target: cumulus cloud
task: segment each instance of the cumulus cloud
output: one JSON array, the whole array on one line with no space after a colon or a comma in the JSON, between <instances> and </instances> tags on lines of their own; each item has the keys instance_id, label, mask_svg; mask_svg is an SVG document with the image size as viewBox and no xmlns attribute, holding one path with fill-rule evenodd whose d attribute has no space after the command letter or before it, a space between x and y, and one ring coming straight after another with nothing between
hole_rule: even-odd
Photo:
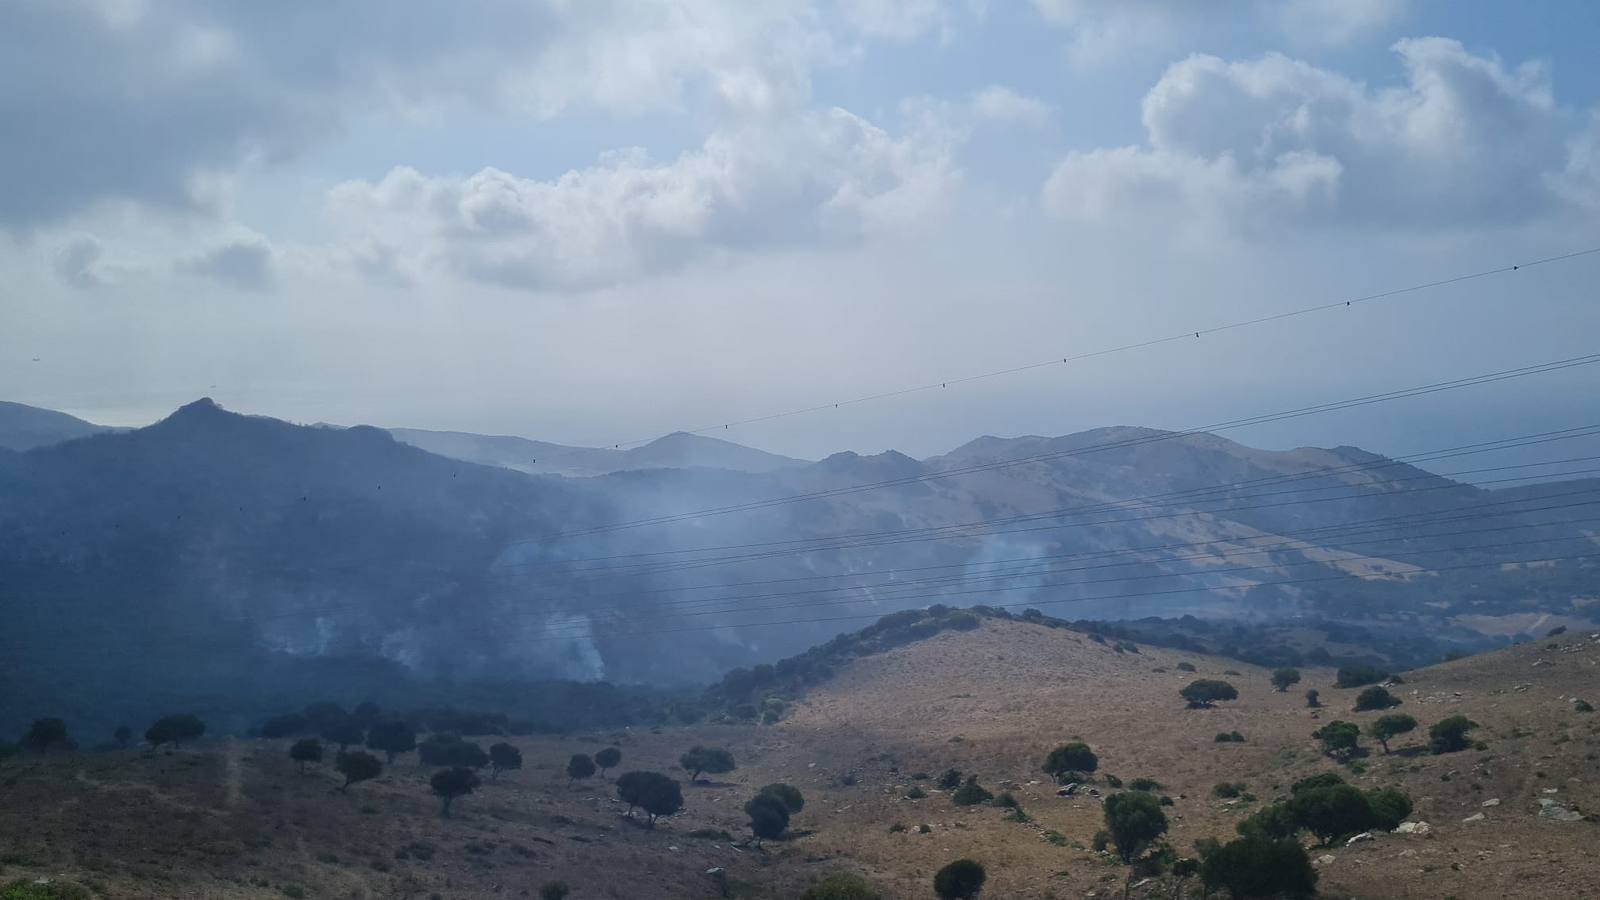
<instances>
[{"instance_id":1,"label":"cumulus cloud","mask_svg":"<svg viewBox=\"0 0 1600 900\"><path fill-rule=\"evenodd\" d=\"M1409 0L1218 0L1202 3L1186 0L1032 0L1044 21L1063 30L1067 36L1066 51L1069 61L1080 67L1102 66L1130 53L1164 50L1207 30L1218 31L1245 23L1264 22L1302 45L1333 46L1347 44L1398 22L1410 7Z\"/></svg>"},{"instance_id":2,"label":"cumulus cloud","mask_svg":"<svg viewBox=\"0 0 1600 900\"><path fill-rule=\"evenodd\" d=\"M98 268L104 251L100 241L92 235L80 234L67 241L56 250L53 266L55 273L64 282L76 288L90 288L99 286L104 282Z\"/></svg>"},{"instance_id":3,"label":"cumulus cloud","mask_svg":"<svg viewBox=\"0 0 1600 900\"><path fill-rule=\"evenodd\" d=\"M1282 30L1299 43L1325 45L1342 45L1382 29L1402 19L1410 8L1410 0L1274 0L1269 9L1275 15Z\"/></svg>"},{"instance_id":4,"label":"cumulus cloud","mask_svg":"<svg viewBox=\"0 0 1600 900\"><path fill-rule=\"evenodd\" d=\"M1017 123L1037 127L1048 124L1052 115L1051 107L1040 100L1019 94L1009 88L995 85L982 90L971 97L970 106L973 117L982 120L1009 123Z\"/></svg>"},{"instance_id":5,"label":"cumulus cloud","mask_svg":"<svg viewBox=\"0 0 1600 900\"><path fill-rule=\"evenodd\" d=\"M1580 198L1578 190L1565 188L1579 150L1570 137L1570 116L1555 105L1546 71L1535 63L1510 68L1495 57L1473 55L1452 39L1425 38L1399 41L1393 48L1408 75L1404 86L1376 90L1340 74L1277 54L1235 63L1201 54L1172 65L1143 99L1143 118L1148 144L1071 153L1057 166L1044 188L1047 208L1064 217L1094 219L1118 215L1174 216L1197 227L1242 230L1272 226L1290 217L1310 222L1450 227L1527 221Z\"/></svg>"},{"instance_id":6,"label":"cumulus cloud","mask_svg":"<svg viewBox=\"0 0 1600 900\"><path fill-rule=\"evenodd\" d=\"M375 236L410 255L474 279L520 289L590 288L676 268L702 254L860 237L916 225L938 214L959 178L946 132L917 129L897 136L845 110L834 109L712 134L701 147L664 162L638 149L610 153L592 166L548 180L526 178L490 167L468 177L433 177L402 166L376 182L352 180L333 189L330 199L335 216L354 232Z\"/></svg>"},{"instance_id":7,"label":"cumulus cloud","mask_svg":"<svg viewBox=\"0 0 1600 900\"><path fill-rule=\"evenodd\" d=\"M299 4L291 12L277 4L63 0L0 5L0 115L8 134L0 146L0 227L29 228L56 221L104 200L123 200L185 212L206 206L194 186L250 162L268 164L290 158L337 134L354 111L416 115L462 103L553 117L575 106L627 113L669 107L699 97L741 109L769 109L807 97L812 67L846 58L814 4L797 0L751 3L738 0L469 0L448 4L393 3L381 0Z\"/></svg>"},{"instance_id":8,"label":"cumulus cloud","mask_svg":"<svg viewBox=\"0 0 1600 900\"><path fill-rule=\"evenodd\" d=\"M180 264L179 269L186 273L205 277L241 290L261 290L271 285L274 281L272 248L266 241L255 237L245 237L219 244Z\"/></svg>"}]
</instances>

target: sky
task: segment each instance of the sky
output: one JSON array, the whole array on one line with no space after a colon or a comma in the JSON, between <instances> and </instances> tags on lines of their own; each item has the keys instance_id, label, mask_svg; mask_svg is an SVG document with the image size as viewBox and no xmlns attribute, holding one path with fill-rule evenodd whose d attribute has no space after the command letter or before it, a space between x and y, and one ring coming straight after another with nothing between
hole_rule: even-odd
<instances>
[{"instance_id":1,"label":"sky","mask_svg":"<svg viewBox=\"0 0 1600 900\"><path fill-rule=\"evenodd\" d=\"M0 5L0 396L117 425L145 424L202 395L235 410L301 421L456 429L602 446L696 428L768 450L815 458L842 449L938 454L979 435L1060 434L1113 423L1185 428L1600 351L1600 253L1319 313L890 399L723 429L718 424L1080 354L1600 246L1600 10L1588 0L1526 4L1408 0L762 0L458 0L454 3L17 0ZM1395 454L1600 421L1598 366L1228 433L1255 446L1355 445Z\"/></svg>"}]
</instances>

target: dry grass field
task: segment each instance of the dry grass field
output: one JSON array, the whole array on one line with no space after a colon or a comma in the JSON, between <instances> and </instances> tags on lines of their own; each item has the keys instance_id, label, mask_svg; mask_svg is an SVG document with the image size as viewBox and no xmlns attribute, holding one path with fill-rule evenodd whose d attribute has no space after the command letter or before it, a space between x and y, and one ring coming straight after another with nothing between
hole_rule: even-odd
<instances>
[{"instance_id":1,"label":"dry grass field","mask_svg":"<svg viewBox=\"0 0 1600 900\"><path fill-rule=\"evenodd\" d=\"M1335 717L1365 723L1380 714L1350 712L1356 691L1335 689L1331 670L1303 669L1304 681L1285 694L1272 690L1267 671L1238 662L1148 647L1120 653L1079 633L987 619L979 630L945 634L847 665L776 725L639 728L615 733L510 739L523 750L526 767L486 783L443 820L413 753L374 780L340 792L330 766L302 775L286 755L287 742L221 738L175 752L122 751L20 759L0 765L0 883L44 878L83 885L91 896L141 898L469 898L536 897L541 883L560 878L581 898L701 898L721 895L710 870L723 868L733 896L793 898L830 872L858 872L891 898L931 898L931 876L942 864L965 855L982 861L990 873L985 898L1120 896L1128 871L1089 847L1102 822L1098 797L1061 797L1038 766L1052 745L1081 738L1099 753L1101 775L1153 778L1172 799L1170 842L1184 854L1200 836L1229 837L1239 819L1307 774L1334 769L1309 734ZM1392 756L1373 748L1354 784L1404 788L1429 831L1313 850L1325 897L1600 897L1600 858L1594 821L1554 822L1537 815L1541 798L1587 812L1600 811L1600 714L1574 711L1574 698L1600 699L1600 641L1570 634L1407 674L1395 691L1423 728L1395 741ZM614 742L623 750L622 768L663 770L684 781L685 810L650 829L624 816L608 780L566 784L565 759ZM761 784L794 783L808 799L786 840L751 846L742 804ZM1010 790L1032 821L1014 822L1000 806L957 807L927 779L951 767L976 774L991 791ZM1470 715L1485 748L1437 756L1419 752L1427 725L1455 712ZM697 742L728 747L739 769L693 786L675 766L679 753ZM1240 699L1211 710L1186 710L1176 691L1194 677L1222 677L1239 687ZM1221 781L1244 782L1258 803L1223 802L1211 789ZM1131 896L1172 896L1172 881L1135 882ZM1319 689L1326 708L1306 709L1304 689ZM1245 743L1215 743L1216 733L1238 730Z\"/></svg>"}]
</instances>

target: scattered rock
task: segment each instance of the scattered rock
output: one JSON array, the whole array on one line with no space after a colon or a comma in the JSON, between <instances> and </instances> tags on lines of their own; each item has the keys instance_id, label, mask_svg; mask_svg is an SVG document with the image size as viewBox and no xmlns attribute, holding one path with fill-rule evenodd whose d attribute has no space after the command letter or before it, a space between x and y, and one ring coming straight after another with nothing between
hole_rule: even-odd
<instances>
[{"instance_id":1,"label":"scattered rock","mask_svg":"<svg viewBox=\"0 0 1600 900\"><path fill-rule=\"evenodd\" d=\"M1540 798L1539 803L1538 818L1542 821L1564 823L1582 821L1585 817L1576 810L1567 807L1547 798Z\"/></svg>"},{"instance_id":2,"label":"scattered rock","mask_svg":"<svg viewBox=\"0 0 1600 900\"><path fill-rule=\"evenodd\" d=\"M1431 826L1425 821L1409 821L1401 823L1395 830L1396 834L1427 834L1431 832Z\"/></svg>"},{"instance_id":3,"label":"scattered rock","mask_svg":"<svg viewBox=\"0 0 1600 900\"><path fill-rule=\"evenodd\" d=\"M1325 854L1316 858L1315 863L1320 866L1325 866L1331 864L1336 861L1336 857L1331 854Z\"/></svg>"},{"instance_id":4,"label":"scattered rock","mask_svg":"<svg viewBox=\"0 0 1600 900\"><path fill-rule=\"evenodd\" d=\"M1349 838L1346 843L1347 847L1355 844L1359 842L1374 841L1374 836L1369 830L1355 835Z\"/></svg>"},{"instance_id":5,"label":"scattered rock","mask_svg":"<svg viewBox=\"0 0 1600 900\"><path fill-rule=\"evenodd\" d=\"M1501 804L1501 800L1498 798L1492 798L1482 802L1481 807L1496 807Z\"/></svg>"},{"instance_id":6,"label":"scattered rock","mask_svg":"<svg viewBox=\"0 0 1600 900\"><path fill-rule=\"evenodd\" d=\"M1481 821L1485 821L1486 815L1480 812L1466 818L1462 820L1463 824Z\"/></svg>"}]
</instances>

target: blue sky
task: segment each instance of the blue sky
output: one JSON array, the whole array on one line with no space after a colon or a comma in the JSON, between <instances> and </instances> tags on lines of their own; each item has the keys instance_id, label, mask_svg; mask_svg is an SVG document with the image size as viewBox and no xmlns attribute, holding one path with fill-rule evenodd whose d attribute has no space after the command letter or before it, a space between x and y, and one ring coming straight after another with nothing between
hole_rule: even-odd
<instances>
[{"instance_id":1,"label":"blue sky","mask_svg":"<svg viewBox=\"0 0 1600 900\"><path fill-rule=\"evenodd\" d=\"M1600 245L1600 7L1580 2L1021 0L708 0L285 4L44 0L0 7L0 111L10 136L0 146L0 395L120 424L145 422L203 393L232 408L290 418L514 433L572 443L608 443L1014 365ZM935 453L979 434L1060 433L1112 423L1186 426L1600 350L1599 255L1376 305L899 400L739 429L724 436L782 452L817 455L844 448ZM1237 433L1259 445L1358 443L1396 453L1595 419L1594 377L1585 369L1432 400Z\"/></svg>"}]
</instances>

